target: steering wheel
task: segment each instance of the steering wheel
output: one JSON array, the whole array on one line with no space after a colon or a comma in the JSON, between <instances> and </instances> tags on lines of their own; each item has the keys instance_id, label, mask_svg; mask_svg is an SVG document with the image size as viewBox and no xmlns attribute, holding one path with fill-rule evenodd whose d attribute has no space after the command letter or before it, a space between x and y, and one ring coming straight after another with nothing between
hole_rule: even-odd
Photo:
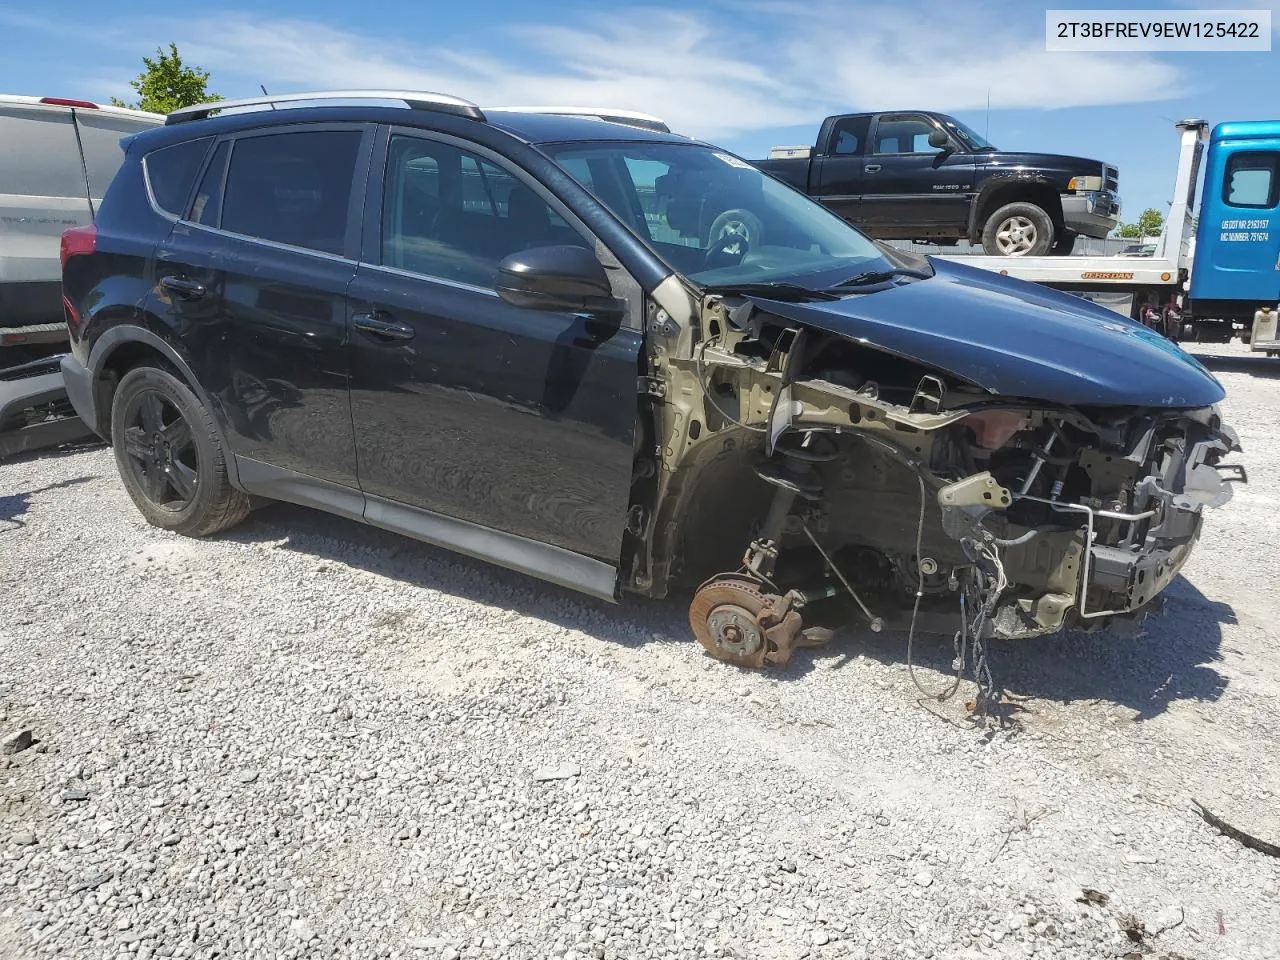
<instances>
[{"instance_id":1,"label":"steering wheel","mask_svg":"<svg viewBox=\"0 0 1280 960\"><path fill-rule=\"evenodd\" d=\"M726 231L712 241L704 257L703 269L733 266L740 264L748 253L751 245L747 237L741 234Z\"/></svg>"}]
</instances>

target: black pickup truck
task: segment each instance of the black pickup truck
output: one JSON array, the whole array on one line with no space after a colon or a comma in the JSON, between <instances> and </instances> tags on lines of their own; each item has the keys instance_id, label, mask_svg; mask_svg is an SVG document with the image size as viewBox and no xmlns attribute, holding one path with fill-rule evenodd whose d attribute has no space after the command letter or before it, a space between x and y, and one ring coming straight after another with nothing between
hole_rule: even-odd
<instances>
[{"instance_id":1,"label":"black pickup truck","mask_svg":"<svg viewBox=\"0 0 1280 960\"><path fill-rule=\"evenodd\" d=\"M758 168L808 193L874 238L903 239L951 245L961 238L982 246L989 255L1024 256L1071 253L1077 235L1104 238L1118 223L1117 168L1099 161L1068 156L999 150L958 120L943 114L925 111L837 115L824 120L814 148L774 148L772 159L755 162ZM732 229L749 234L752 223L733 224Z\"/></svg>"}]
</instances>

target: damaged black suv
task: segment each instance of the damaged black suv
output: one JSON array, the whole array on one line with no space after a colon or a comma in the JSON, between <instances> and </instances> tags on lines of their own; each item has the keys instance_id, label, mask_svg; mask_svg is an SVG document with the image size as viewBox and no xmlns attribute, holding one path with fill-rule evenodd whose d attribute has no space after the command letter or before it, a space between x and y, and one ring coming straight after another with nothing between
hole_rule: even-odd
<instances>
[{"instance_id":1,"label":"damaged black suv","mask_svg":"<svg viewBox=\"0 0 1280 960\"><path fill-rule=\"evenodd\" d=\"M1026 637L1143 614L1183 565L1201 530L1202 509L1224 503L1239 472L1219 462L1239 444L1216 412L1223 388L1192 358L1148 329L1076 298L949 262L911 257L876 244L822 207L728 152L672 134L657 119L615 111L485 109L449 96L386 92L304 95L191 107L126 142L127 156L92 225L63 235L64 295L73 352L63 363L68 392L81 417L112 443L126 490L151 524L199 537L243 521L258 497L302 503L447 547L614 601L622 591L660 598L680 583L695 585L689 621L711 655L747 667L787 661L796 645L822 639L814 626L848 613L876 627L921 610L961 617L973 636ZM731 233L708 242L696 227L718 210L748 210L767 228L755 240Z\"/></svg>"}]
</instances>

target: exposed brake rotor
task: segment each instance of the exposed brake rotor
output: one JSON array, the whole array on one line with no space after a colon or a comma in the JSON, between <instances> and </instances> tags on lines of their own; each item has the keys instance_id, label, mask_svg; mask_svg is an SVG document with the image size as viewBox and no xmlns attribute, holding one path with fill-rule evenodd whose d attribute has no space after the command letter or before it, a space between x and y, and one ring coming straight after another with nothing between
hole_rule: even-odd
<instances>
[{"instance_id":1,"label":"exposed brake rotor","mask_svg":"<svg viewBox=\"0 0 1280 960\"><path fill-rule=\"evenodd\" d=\"M758 668L768 663L784 663L789 660L802 624L801 618L787 597L761 593L756 583L741 577L718 577L704 583L695 594L689 610L690 625L698 641L712 657L741 667Z\"/></svg>"}]
</instances>

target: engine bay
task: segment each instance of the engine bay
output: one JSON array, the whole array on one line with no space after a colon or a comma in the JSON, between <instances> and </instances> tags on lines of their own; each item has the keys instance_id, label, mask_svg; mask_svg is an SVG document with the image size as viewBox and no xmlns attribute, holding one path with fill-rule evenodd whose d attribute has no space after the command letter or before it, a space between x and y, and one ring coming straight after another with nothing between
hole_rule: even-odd
<instances>
[{"instance_id":1,"label":"engine bay","mask_svg":"<svg viewBox=\"0 0 1280 960\"><path fill-rule=\"evenodd\" d=\"M676 583L699 584L690 611L691 627L709 654L744 667L786 662L796 647L823 643L841 622L955 634L959 662L974 644L1140 622L1184 564L1200 533L1203 510L1228 501L1232 482L1246 480L1243 468L1221 463L1240 444L1214 408L1070 407L999 395L919 362L786 320L751 298L709 297L703 300L697 339L656 311L649 351L653 433L640 444L657 453L658 469L638 472L630 590L661 597Z\"/></svg>"}]
</instances>

